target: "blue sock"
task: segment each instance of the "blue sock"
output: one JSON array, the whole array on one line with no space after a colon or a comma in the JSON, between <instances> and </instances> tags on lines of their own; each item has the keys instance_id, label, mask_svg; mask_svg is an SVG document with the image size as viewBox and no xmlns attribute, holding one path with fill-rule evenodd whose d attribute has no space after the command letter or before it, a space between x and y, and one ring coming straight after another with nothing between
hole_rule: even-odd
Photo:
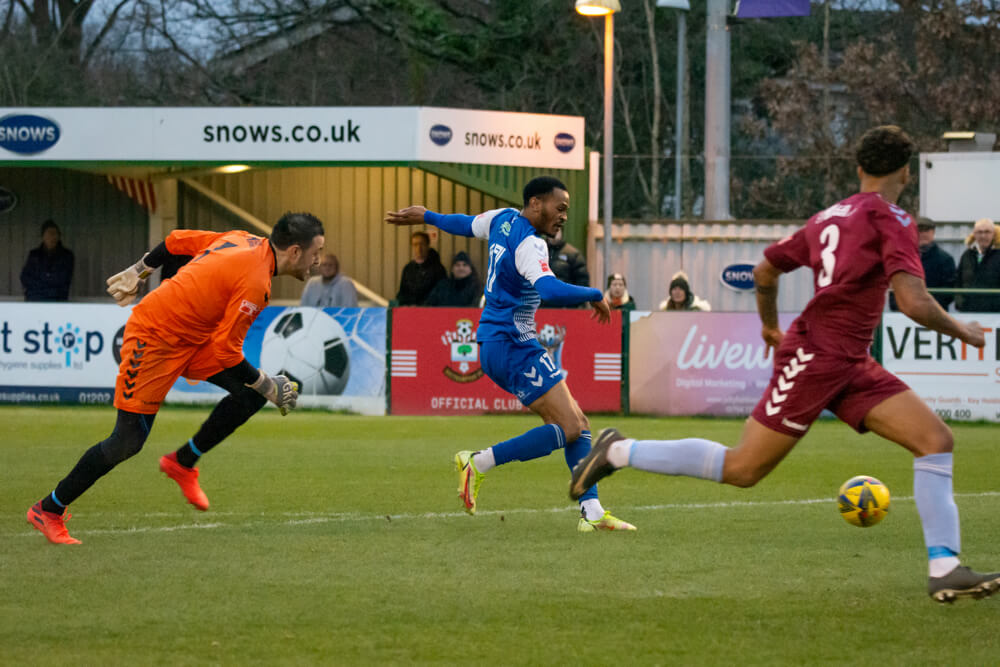
<instances>
[{"instance_id":1,"label":"blue sock","mask_svg":"<svg viewBox=\"0 0 1000 667\"><path fill-rule=\"evenodd\" d=\"M953 458L951 453L941 453L914 458L914 493L916 504L923 528L929 559L956 556L961 550L958 510L953 498L952 489L952 476Z\"/></svg>"},{"instance_id":2,"label":"blue sock","mask_svg":"<svg viewBox=\"0 0 1000 667\"><path fill-rule=\"evenodd\" d=\"M662 474L686 476L722 482L724 458L727 447L715 442L697 438L689 438L675 441L634 441L629 456L629 466L634 468Z\"/></svg>"},{"instance_id":3,"label":"blue sock","mask_svg":"<svg viewBox=\"0 0 1000 667\"><path fill-rule=\"evenodd\" d=\"M498 466L514 460L525 461L546 456L556 449L565 447L565 435L563 430L558 424L548 424L534 428L519 436L497 444L492 447L495 460Z\"/></svg>"},{"instance_id":4,"label":"blue sock","mask_svg":"<svg viewBox=\"0 0 1000 667\"><path fill-rule=\"evenodd\" d=\"M578 439L566 445L564 453L567 464L571 472L578 462L584 458L591 450L592 438L590 430L584 430ZM597 486L596 484L584 492L579 499L581 503L586 500L593 499L598 497Z\"/></svg>"}]
</instances>

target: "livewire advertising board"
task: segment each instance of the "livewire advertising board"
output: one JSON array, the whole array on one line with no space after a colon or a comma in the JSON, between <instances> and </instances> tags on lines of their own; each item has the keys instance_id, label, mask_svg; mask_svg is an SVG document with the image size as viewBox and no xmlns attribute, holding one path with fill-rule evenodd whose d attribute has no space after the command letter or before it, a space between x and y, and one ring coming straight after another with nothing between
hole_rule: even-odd
<instances>
[{"instance_id":1,"label":"livewire advertising board","mask_svg":"<svg viewBox=\"0 0 1000 667\"><path fill-rule=\"evenodd\" d=\"M959 313L954 316L963 321L977 321L984 327L986 344L981 351L957 340L918 325L900 313L885 313L882 324L882 360L884 367L905 382L943 418L957 420L979 420L1000 421L1000 317L996 314Z\"/></svg>"},{"instance_id":2,"label":"livewire advertising board","mask_svg":"<svg viewBox=\"0 0 1000 667\"><path fill-rule=\"evenodd\" d=\"M391 413L402 415L455 415L525 411L518 399L499 388L483 373L479 361L479 347L475 339L475 332L482 310L472 308L417 308L403 307L392 310L391 375ZM593 320L589 309L544 309L537 312L536 318L539 340L562 371L570 390L583 410L590 412L615 412L621 409L621 313L613 312L610 324L600 324Z\"/></svg>"},{"instance_id":3,"label":"livewire advertising board","mask_svg":"<svg viewBox=\"0 0 1000 667\"><path fill-rule=\"evenodd\" d=\"M767 349L760 335L761 327L759 317L754 313L672 312L635 312L631 314L629 345L629 394L630 406L632 413L681 416L705 415L718 416L745 416L750 414L767 386L773 369L773 352ZM785 329L794 318L795 314L780 314L780 326Z\"/></svg>"}]
</instances>

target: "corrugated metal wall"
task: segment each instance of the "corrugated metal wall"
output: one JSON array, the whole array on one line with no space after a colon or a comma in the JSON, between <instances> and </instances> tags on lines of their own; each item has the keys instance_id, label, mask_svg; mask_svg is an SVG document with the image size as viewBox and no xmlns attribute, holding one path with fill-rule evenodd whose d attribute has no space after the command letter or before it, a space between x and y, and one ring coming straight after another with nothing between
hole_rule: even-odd
<instances>
[{"instance_id":1,"label":"corrugated metal wall","mask_svg":"<svg viewBox=\"0 0 1000 667\"><path fill-rule=\"evenodd\" d=\"M685 270L694 293L709 301L714 311L756 311L754 292L737 292L723 285L720 278L723 267L736 263L758 264L767 246L795 231L800 226L797 222L753 223L735 222L707 223L615 224L613 232L611 270L625 274L630 294L634 297L639 310L655 310L668 296L670 279L677 270ZM779 309L783 312L799 312L812 296L812 273L802 270L783 276L779 288ZM591 225L589 256L598 258L603 236L603 228L599 225ZM601 261L596 261L596 275L605 275Z\"/></svg>"},{"instance_id":2,"label":"corrugated metal wall","mask_svg":"<svg viewBox=\"0 0 1000 667\"><path fill-rule=\"evenodd\" d=\"M0 215L0 297L24 297L19 277L29 250L40 245L40 229L42 221L51 218L60 226L64 245L75 254L75 270L70 295L71 300L106 299L104 280L141 256L147 249L147 214L145 210L111 185L104 176L53 168L18 168L2 167L0 171L0 185L14 192L19 199L15 210Z\"/></svg>"},{"instance_id":3,"label":"corrugated metal wall","mask_svg":"<svg viewBox=\"0 0 1000 667\"><path fill-rule=\"evenodd\" d=\"M630 294L634 297L640 310L654 310L667 298L669 283L673 274L681 268L689 275L694 293L708 300L716 311L756 311L753 292L737 292L723 285L720 280L722 268L735 263L758 264L768 245L794 232L805 221L734 221L715 223L615 223L613 233L611 269L626 274ZM779 289L779 309L783 312L800 312L813 294L811 271L799 270L782 277ZM964 239L971 231L972 223L937 223L936 242L957 261L965 250ZM593 276L605 275L599 252L603 237L603 227L591 224L588 255Z\"/></svg>"},{"instance_id":4,"label":"corrugated metal wall","mask_svg":"<svg viewBox=\"0 0 1000 667\"><path fill-rule=\"evenodd\" d=\"M385 212L418 203L443 213L473 213L513 204L419 169L403 167L350 167L257 170L228 175L221 174L199 177L198 181L271 226L286 211L309 211L325 222L327 248L338 256L342 271L388 299L396 297L402 268L411 259L409 238L412 231L423 227L395 228L383 222ZM233 216L181 184L178 217L181 227L222 230L245 227ZM440 233L433 243L447 269L454 254L460 250L468 252L482 279L486 271L485 242ZM273 299L296 300L301 295L302 283L283 277L275 281Z\"/></svg>"}]
</instances>

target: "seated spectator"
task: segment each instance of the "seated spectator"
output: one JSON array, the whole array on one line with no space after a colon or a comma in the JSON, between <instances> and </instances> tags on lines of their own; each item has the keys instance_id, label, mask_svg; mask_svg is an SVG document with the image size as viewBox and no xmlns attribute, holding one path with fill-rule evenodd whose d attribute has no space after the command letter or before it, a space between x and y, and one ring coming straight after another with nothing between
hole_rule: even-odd
<instances>
[{"instance_id":1,"label":"seated spectator","mask_svg":"<svg viewBox=\"0 0 1000 667\"><path fill-rule=\"evenodd\" d=\"M67 301L74 268L74 254L67 248L62 245L60 229L54 221L46 220L41 227L41 244L30 251L19 278L25 293L25 301Z\"/></svg>"},{"instance_id":2,"label":"seated spectator","mask_svg":"<svg viewBox=\"0 0 1000 667\"><path fill-rule=\"evenodd\" d=\"M669 298L659 304L659 310L664 311L671 310L694 311L712 311L709 303L694 294L690 288L687 275L682 271L678 271L672 278L669 288Z\"/></svg>"},{"instance_id":3,"label":"seated spectator","mask_svg":"<svg viewBox=\"0 0 1000 667\"><path fill-rule=\"evenodd\" d=\"M578 249L566 242L563 238L563 233L561 229L555 237L545 237L549 252L549 266L556 278L564 282L577 286L590 287L590 278L585 259ZM542 301L540 307L545 308L563 307ZM587 304L572 307L587 308Z\"/></svg>"},{"instance_id":4,"label":"seated spectator","mask_svg":"<svg viewBox=\"0 0 1000 667\"><path fill-rule=\"evenodd\" d=\"M976 221L973 231L966 239L967 250L961 255L958 268L956 286L960 288L1000 288L1000 228L988 217ZM956 309L965 312L1000 312L1000 295L980 294L958 294L956 298Z\"/></svg>"},{"instance_id":5,"label":"seated spectator","mask_svg":"<svg viewBox=\"0 0 1000 667\"><path fill-rule=\"evenodd\" d=\"M301 299L301 305L322 308L347 307L357 307L358 303L357 293L352 280L347 276L340 273L339 260L333 253L326 253L319 266L319 275L310 278L303 291Z\"/></svg>"},{"instance_id":6,"label":"seated spectator","mask_svg":"<svg viewBox=\"0 0 1000 667\"><path fill-rule=\"evenodd\" d=\"M605 295L610 305L611 309L616 310L630 311L635 310L636 306L634 299L628 292L626 280L623 274L615 273L608 276L607 281L607 289Z\"/></svg>"},{"instance_id":7,"label":"seated spectator","mask_svg":"<svg viewBox=\"0 0 1000 667\"><path fill-rule=\"evenodd\" d=\"M935 243L935 223L927 218L920 218L917 225L918 235L918 244L927 288L951 288L955 286L956 280L956 264L952 256ZM946 311L954 299L954 295L946 293L936 293L931 294ZM891 310L898 311L894 293L890 292L889 299L889 306Z\"/></svg>"},{"instance_id":8,"label":"seated spectator","mask_svg":"<svg viewBox=\"0 0 1000 667\"><path fill-rule=\"evenodd\" d=\"M446 277L447 273L440 260L438 252L430 246L430 237L426 232L416 231L411 236L412 259L403 269L396 299L399 305L403 306L424 305L431 291L438 282Z\"/></svg>"},{"instance_id":9,"label":"seated spectator","mask_svg":"<svg viewBox=\"0 0 1000 667\"><path fill-rule=\"evenodd\" d=\"M460 251L453 257L451 275L436 284L427 299L425 306L451 306L456 307L477 306L482 292L482 285L474 266L466 252Z\"/></svg>"}]
</instances>

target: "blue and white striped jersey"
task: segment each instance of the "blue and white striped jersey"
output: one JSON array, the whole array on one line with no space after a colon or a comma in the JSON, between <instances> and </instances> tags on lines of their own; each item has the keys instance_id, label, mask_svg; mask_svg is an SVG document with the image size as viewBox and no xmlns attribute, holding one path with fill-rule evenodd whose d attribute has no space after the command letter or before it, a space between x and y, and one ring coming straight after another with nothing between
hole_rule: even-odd
<instances>
[{"instance_id":1,"label":"blue and white striped jersey","mask_svg":"<svg viewBox=\"0 0 1000 667\"><path fill-rule=\"evenodd\" d=\"M536 338L535 313L542 299L533 285L542 276L554 276L549 267L548 247L544 239L538 235L532 224L515 209L508 208L488 211L474 217L471 230L476 237L488 240L488 265L485 288L486 301L477 332L477 342L507 338L522 342Z\"/></svg>"}]
</instances>

